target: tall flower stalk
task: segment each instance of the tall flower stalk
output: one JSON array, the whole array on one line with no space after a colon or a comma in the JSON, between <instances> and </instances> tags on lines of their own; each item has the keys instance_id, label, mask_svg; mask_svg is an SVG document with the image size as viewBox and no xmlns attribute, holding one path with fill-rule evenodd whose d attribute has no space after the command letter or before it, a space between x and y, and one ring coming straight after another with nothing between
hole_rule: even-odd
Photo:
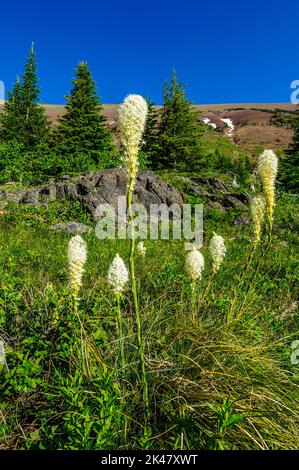
<instances>
[{"instance_id":1,"label":"tall flower stalk","mask_svg":"<svg viewBox=\"0 0 299 470\"><path fill-rule=\"evenodd\" d=\"M117 325L118 335L120 347L120 360L121 368L123 369L125 365L125 356L123 328L123 324L121 312L121 296L125 286L129 278L127 269L124 262L121 257L117 254L113 260L109 268L108 273L108 283L111 285L117 300Z\"/></svg>"},{"instance_id":2,"label":"tall flower stalk","mask_svg":"<svg viewBox=\"0 0 299 470\"><path fill-rule=\"evenodd\" d=\"M79 234L70 239L68 246L69 279L69 284L73 299L74 312L76 316L80 326L81 348L83 365L89 373L86 343L84 339L85 335L84 327L81 320L79 313L78 306L79 294L80 288L82 284L82 280L84 272L84 267L86 262L87 256L87 250L86 243Z\"/></svg>"},{"instance_id":3,"label":"tall flower stalk","mask_svg":"<svg viewBox=\"0 0 299 470\"><path fill-rule=\"evenodd\" d=\"M191 294L192 316L192 320L195 321L196 317L196 286L197 280L201 279L205 264L203 255L197 250L193 249L187 254L185 262L185 269L191 281Z\"/></svg>"},{"instance_id":4,"label":"tall flower stalk","mask_svg":"<svg viewBox=\"0 0 299 470\"><path fill-rule=\"evenodd\" d=\"M277 174L278 166L278 159L275 153L271 150L265 150L259 157L257 166L258 172L262 182L267 208L267 212L269 224L269 230L270 238L271 240L273 221L273 214L275 203L275 182Z\"/></svg>"},{"instance_id":5,"label":"tall flower stalk","mask_svg":"<svg viewBox=\"0 0 299 470\"><path fill-rule=\"evenodd\" d=\"M212 268L214 273L215 273L219 270L224 258L226 254L226 248L224 240L222 236L218 235L214 232L213 233L213 237L211 238L209 247L212 260Z\"/></svg>"},{"instance_id":6,"label":"tall flower stalk","mask_svg":"<svg viewBox=\"0 0 299 470\"><path fill-rule=\"evenodd\" d=\"M145 430L147 431L150 418L149 398L147 377L145 365L144 348L141 332L141 321L138 302L135 274L134 256L135 246L135 238L133 221L132 202L133 192L139 164L138 155L140 144L146 121L147 113L147 103L140 95L128 95L120 107L119 112L119 125L122 148L122 161L128 177L127 196L128 219L130 234L130 258L129 262L131 286L134 304L138 346L143 393L143 397L145 413Z\"/></svg>"},{"instance_id":7,"label":"tall flower stalk","mask_svg":"<svg viewBox=\"0 0 299 470\"><path fill-rule=\"evenodd\" d=\"M253 224L254 238L254 249L260 241L262 228L264 220L266 206L266 202L265 197L261 194L251 198L250 205L251 215Z\"/></svg>"}]
</instances>

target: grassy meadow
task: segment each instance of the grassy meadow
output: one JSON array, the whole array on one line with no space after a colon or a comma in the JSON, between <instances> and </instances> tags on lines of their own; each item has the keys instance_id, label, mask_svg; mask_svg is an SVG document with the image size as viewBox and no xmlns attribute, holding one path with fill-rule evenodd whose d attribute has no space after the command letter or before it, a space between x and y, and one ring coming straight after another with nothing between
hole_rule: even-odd
<instances>
[{"instance_id":1,"label":"grassy meadow","mask_svg":"<svg viewBox=\"0 0 299 470\"><path fill-rule=\"evenodd\" d=\"M146 371L148 385L150 419L145 423L132 295L128 286L121 298L125 359L124 366L120 365L116 299L107 281L107 269L118 251L128 267L130 248L128 240L98 240L93 232L83 235L88 247L88 257L79 298L78 317L74 313L68 282L69 277L67 251L70 235L48 229L53 223L71 219L93 225L90 216L79 204L54 203L39 208L7 205L0 219L0 334L5 340L7 369L3 364L0 374L0 449L297 449L299 445L298 420L298 366L291 364L291 343L298 338L298 304L296 300L298 281L298 216L294 210L299 198L279 191L271 245L265 231L256 250L252 253L252 224L236 225L237 209L223 213L212 209L205 211L203 253L205 260L205 270L196 287L196 319L192 320L191 285L184 269L185 258L184 241L171 240L145 241L147 252L144 258L135 253L135 265ZM227 247L227 254L218 272L213 274L208 245L214 231L223 236ZM88 369L82 366L80 347L83 330ZM203 202L201 198L192 197L192 202Z\"/></svg>"}]
</instances>

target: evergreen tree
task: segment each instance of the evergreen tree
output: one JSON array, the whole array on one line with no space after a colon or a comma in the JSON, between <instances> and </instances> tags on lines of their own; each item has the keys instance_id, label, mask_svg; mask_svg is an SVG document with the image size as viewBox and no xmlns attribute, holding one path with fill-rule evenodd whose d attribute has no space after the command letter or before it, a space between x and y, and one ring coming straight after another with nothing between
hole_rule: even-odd
<instances>
[{"instance_id":1,"label":"evergreen tree","mask_svg":"<svg viewBox=\"0 0 299 470\"><path fill-rule=\"evenodd\" d=\"M141 160L147 165L153 167L155 166L155 157L159 150L159 139L158 135L159 131L158 118L158 113L156 105L148 98L146 99L147 103L148 109L146 124L145 129L143 135L143 142L141 148Z\"/></svg>"},{"instance_id":2,"label":"evergreen tree","mask_svg":"<svg viewBox=\"0 0 299 470\"><path fill-rule=\"evenodd\" d=\"M192 162L193 157L199 157L201 146L199 138L202 132L202 126L198 121L198 114L193 110L191 102L185 98L184 85L178 82L175 71L170 82L166 81L164 84L163 95L163 105L160 113L161 117L159 128L159 150L155 156L155 167L173 168L177 167L184 168Z\"/></svg>"},{"instance_id":3,"label":"evergreen tree","mask_svg":"<svg viewBox=\"0 0 299 470\"><path fill-rule=\"evenodd\" d=\"M21 90L21 84L20 79L18 76L13 88L12 92L8 91L8 98L5 102L3 115L1 117L2 128L1 129L1 138L6 141L12 141L17 139L20 134L21 124L20 113L21 115L21 106L20 102Z\"/></svg>"},{"instance_id":4,"label":"evergreen tree","mask_svg":"<svg viewBox=\"0 0 299 470\"><path fill-rule=\"evenodd\" d=\"M71 157L73 167L74 171L86 169L86 165L89 166L97 165L104 161L109 160L109 155L114 155L114 147L112 137L106 126L106 119L102 113L102 106L96 94L96 87L90 71L86 62L80 62L76 69L75 77L72 81L73 85L70 95L65 97L67 101L66 108L66 113L60 118L57 126L53 133L53 139L55 152L64 157Z\"/></svg>"},{"instance_id":5,"label":"evergreen tree","mask_svg":"<svg viewBox=\"0 0 299 470\"><path fill-rule=\"evenodd\" d=\"M49 122L47 118L43 107L38 104L40 91L38 83L37 73L36 56L33 44L29 53L29 57L25 65L24 72L19 80L18 77L11 94L9 92L9 97L5 104L3 114L1 117L1 138L6 141L15 140L23 145L24 150L34 151L36 147L42 144L47 140L49 132Z\"/></svg>"},{"instance_id":6,"label":"evergreen tree","mask_svg":"<svg viewBox=\"0 0 299 470\"><path fill-rule=\"evenodd\" d=\"M299 112L297 112L295 121L294 126L294 139L292 144L285 158L282 162L281 166L282 174L280 179L284 185L286 189L292 192L299 193Z\"/></svg>"}]
</instances>

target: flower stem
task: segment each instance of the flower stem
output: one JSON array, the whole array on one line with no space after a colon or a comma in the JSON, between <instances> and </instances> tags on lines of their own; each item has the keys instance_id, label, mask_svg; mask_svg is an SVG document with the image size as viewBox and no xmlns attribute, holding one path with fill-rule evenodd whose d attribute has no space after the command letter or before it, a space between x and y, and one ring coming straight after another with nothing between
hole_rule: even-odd
<instances>
[{"instance_id":1,"label":"flower stem","mask_svg":"<svg viewBox=\"0 0 299 470\"><path fill-rule=\"evenodd\" d=\"M133 296L134 305L135 313L135 319L137 330L137 337L139 357L141 372L141 380L143 392L144 411L145 425L145 431L147 432L150 419L150 413L149 400L147 376L145 366L144 349L144 345L142 340L141 331L141 321L140 317L138 299L136 286L135 271L134 258L135 242L133 222L132 203L132 198L135 180L135 178L130 177L127 195L128 217L129 221L130 233L130 257L129 261L131 284L131 288Z\"/></svg>"},{"instance_id":2,"label":"flower stem","mask_svg":"<svg viewBox=\"0 0 299 470\"><path fill-rule=\"evenodd\" d=\"M116 293L117 301L117 323L118 335L120 347L120 361L121 369L123 370L125 366L124 342L123 329L122 319L121 312L121 298L120 293Z\"/></svg>"},{"instance_id":3,"label":"flower stem","mask_svg":"<svg viewBox=\"0 0 299 470\"><path fill-rule=\"evenodd\" d=\"M195 294L196 290L196 281L193 280L191 284L191 298L192 316L192 321L195 322L196 318L196 298Z\"/></svg>"}]
</instances>

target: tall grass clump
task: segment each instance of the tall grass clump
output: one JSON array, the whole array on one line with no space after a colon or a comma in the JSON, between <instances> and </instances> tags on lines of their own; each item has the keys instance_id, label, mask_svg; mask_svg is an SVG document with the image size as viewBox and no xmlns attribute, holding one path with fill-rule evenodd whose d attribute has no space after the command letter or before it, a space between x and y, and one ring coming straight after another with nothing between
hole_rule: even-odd
<instances>
[{"instance_id":1,"label":"tall grass clump","mask_svg":"<svg viewBox=\"0 0 299 470\"><path fill-rule=\"evenodd\" d=\"M137 333L138 348L141 373L141 379L143 392L143 396L145 420L145 434L149 434L150 409L147 377L145 364L144 347L141 331L141 324L136 283L135 274L134 254L135 250L135 238L132 205L132 199L135 182L139 165L138 154L140 147L143 132L145 127L147 115L147 103L141 96L132 94L126 97L119 110L119 124L122 152L122 162L128 178L127 195L127 206L129 227L130 243L130 258L129 262L130 270L131 289L133 295Z\"/></svg>"}]
</instances>

